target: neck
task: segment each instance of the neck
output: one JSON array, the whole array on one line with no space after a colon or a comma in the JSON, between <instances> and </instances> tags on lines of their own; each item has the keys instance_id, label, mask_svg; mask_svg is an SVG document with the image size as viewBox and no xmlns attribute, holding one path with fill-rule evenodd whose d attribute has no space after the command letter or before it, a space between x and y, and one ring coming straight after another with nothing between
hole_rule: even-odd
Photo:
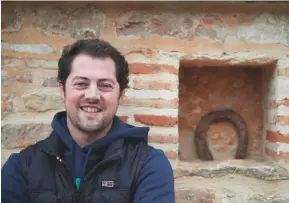
<instances>
[{"instance_id":1,"label":"neck","mask_svg":"<svg viewBox=\"0 0 289 203\"><path fill-rule=\"evenodd\" d=\"M80 147L84 147L102 138L108 133L112 126L112 122L107 126L103 129L98 132L85 132L73 125L69 119L67 117L67 126L70 133L73 139Z\"/></svg>"}]
</instances>

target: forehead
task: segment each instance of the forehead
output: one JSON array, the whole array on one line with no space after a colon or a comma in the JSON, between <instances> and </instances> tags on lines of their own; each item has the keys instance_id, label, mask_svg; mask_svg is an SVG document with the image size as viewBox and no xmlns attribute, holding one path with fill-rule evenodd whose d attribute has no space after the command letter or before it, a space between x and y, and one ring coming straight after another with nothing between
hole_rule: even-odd
<instances>
[{"instance_id":1,"label":"forehead","mask_svg":"<svg viewBox=\"0 0 289 203\"><path fill-rule=\"evenodd\" d=\"M70 76L71 78L78 77L83 77L91 79L96 79L107 78L116 80L116 74L115 65L114 61L110 58L109 57L105 58L97 58L89 56L89 55L82 54L77 56L76 56L72 63Z\"/></svg>"}]
</instances>

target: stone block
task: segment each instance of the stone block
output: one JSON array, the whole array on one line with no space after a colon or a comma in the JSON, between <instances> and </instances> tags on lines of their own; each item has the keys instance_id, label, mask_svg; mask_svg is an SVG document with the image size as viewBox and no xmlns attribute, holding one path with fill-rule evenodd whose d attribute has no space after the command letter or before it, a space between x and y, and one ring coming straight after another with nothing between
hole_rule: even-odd
<instances>
[{"instance_id":1,"label":"stone block","mask_svg":"<svg viewBox=\"0 0 289 203\"><path fill-rule=\"evenodd\" d=\"M34 92L23 96L23 101L26 108L35 111L42 112L50 110L56 110L63 109L64 107L64 105L60 95L56 93L58 93L57 89L55 87L55 90L49 90L43 89L43 91L39 92Z\"/></svg>"},{"instance_id":2,"label":"stone block","mask_svg":"<svg viewBox=\"0 0 289 203\"><path fill-rule=\"evenodd\" d=\"M196 176L189 177L187 176L183 178L175 179L175 186L176 202L179 203L205 202L222 203L275 203L279 202L282 203L288 201L288 179L281 180L272 182L273 181L267 181L250 178L234 174L235 175L228 175L228 173L225 177L219 178L203 178Z\"/></svg>"},{"instance_id":3,"label":"stone block","mask_svg":"<svg viewBox=\"0 0 289 203\"><path fill-rule=\"evenodd\" d=\"M50 125L42 123L25 123L21 124L4 124L1 128L1 141L3 146L8 149L13 148L23 148L27 147L27 146L47 137L50 133L52 129L51 129Z\"/></svg>"},{"instance_id":4,"label":"stone block","mask_svg":"<svg viewBox=\"0 0 289 203\"><path fill-rule=\"evenodd\" d=\"M57 78L55 77L46 77L48 78L44 78L42 84L43 87L58 87L58 85Z\"/></svg>"},{"instance_id":5,"label":"stone block","mask_svg":"<svg viewBox=\"0 0 289 203\"><path fill-rule=\"evenodd\" d=\"M75 38L77 39L88 38L95 38L99 37L100 31L103 26L105 19L105 15L94 6L89 6L91 7L79 8L70 12L68 10L61 8L39 8L36 13L36 23L43 31L45 35L50 36L56 35Z\"/></svg>"},{"instance_id":6,"label":"stone block","mask_svg":"<svg viewBox=\"0 0 289 203\"><path fill-rule=\"evenodd\" d=\"M218 16L210 14L206 15L200 19L199 24L196 28L195 32L196 36L205 37L206 37L212 40L219 41L224 41L227 35L227 29L222 20L219 16Z\"/></svg>"},{"instance_id":7,"label":"stone block","mask_svg":"<svg viewBox=\"0 0 289 203\"><path fill-rule=\"evenodd\" d=\"M58 67L58 61L56 60L44 60L36 59L32 59L30 60L26 60L26 63L28 67L33 68L38 68L53 69L57 69Z\"/></svg>"},{"instance_id":8,"label":"stone block","mask_svg":"<svg viewBox=\"0 0 289 203\"><path fill-rule=\"evenodd\" d=\"M269 199L269 203L289 203L289 197L285 198L287 197L282 198L280 197L276 197L278 198L274 198L270 200Z\"/></svg>"},{"instance_id":9,"label":"stone block","mask_svg":"<svg viewBox=\"0 0 289 203\"><path fill-rule=\"evenodd\" d=\"M11 57L3 57L1 63L2 61L2 66L5 67L10 67L8 68L14 67L21 68L26 66L24 65L26 65L24 60L19 59Z\"/></svg>"},{"instance_id":10,"label":"stone block","mask_svg":"<svg viewBox=\"0 0 289 203\"><path fill-rule=\"evenodd\" d=\"M2 69L1 72L1 85L4 85L6 81L7 77L7 72L6 71Z\"/></svg>"},{"instance_id":11,"label":"stone block","mask_svg":"<svg viewBox=\"0 0 289 203\"><path fill-rule=\"evenodd\" d=\"M26 8L11 7L6 5L5 8L6 9L2 9L2 13L1 26L2 27L1 32L6 33L11 33L20 31L24 23L25 17L29 12L30 11Z\"/></svg>"},{"instance_id":12,"label":"stone block","mask_svg":"<svg viewBox=\"0 0 289 203\"><path fill-rule=\"evenodd\" d=\"M28 52L38 54L50 54L54 52L53 48L50 46L46 44L16 44L6 43L2 43L2 50L14 51L19 52Z\"/></svg>"},{"instance_id":13,"label":"stone block","mask_svg":"<svg viewBox=\"0 0 289 203\"><path fill-rule=\"evenodd\" d=\"M176 203L215 203L215 193L213 190L207 189L193 189L189 190L190 189L186 190L178 191L176 193Z\"/></svg>"},{"instance_id":14,"label":"stone block","mask_svg":"<svg viewBox=\"0 0 289 203\"><path fill-rule=\"evenodd\" d=\"M264 163L260 163L251 161L246 161L233 160L235 161L220 162L219 164L215 163L211 164L207 164L210 162L196 162L196 164L181 164L177 167L176 167L174 172L175 178L186 177L195 177L195 176L199 177L208 178L225 177L230 175L230 174L234 175L238 174L246 177L250 177L256 179L269 181L278 180L289 180L289 172L287 169L272 165L268 165Z\"/></svg>"},{"instance_id":15,"label":"stone block","mask_svg":"<svg viewBox=\"0 0 289 203\"><path fill-rule=\"evenodd\" d=\"M268 13L261 13L263 14L257 16L252 23L253 24L246 25L242 25L238 28L237 33L237 37L242 40L249 41L247 42L268 43L280 43L288 46L289 44L289 18L286 16L279 16Z\"/></svg>"},{"instance_id":16,"label":"stone block","mask_svg":"<svg viewBox=\"0 0 289 203\"><path fill-rule=\"evenodd\" d=\"M194 26L193 17L189 15L185 14L166 13L158 14L154 14L139 12L135 12L131 13L125 13L117 20L116 25L116 31L118 35L123 36L128 36L130 35L140 37L145 37L151 35L167 36L182 39L192 40L194 37Z\"/></svg>"}]
</instances>

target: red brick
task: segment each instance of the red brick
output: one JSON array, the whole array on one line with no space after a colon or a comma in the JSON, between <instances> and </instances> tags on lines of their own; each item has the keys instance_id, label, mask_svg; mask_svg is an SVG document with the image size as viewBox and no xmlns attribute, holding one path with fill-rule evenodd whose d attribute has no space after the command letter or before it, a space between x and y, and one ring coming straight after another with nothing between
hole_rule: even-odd
<instances>
[{"instance_id":1,"label":"red brick","mask_svg":"<svg viewBox=\"0 0 289 203\"><path fill-rule=\"evenodd\" d=\"M288 160L289 162L289 152L280 152L278 153L274 151L267 148L265 148L265 151L268 156L275 160Z\"/></svg>"},{"instance_id":2,"label":"red brick","mask_svg":"<svg viewBox=\"0 0 289 203\"><path fill-rule=\"evenodd\" d=\"M287 98L285 98L285 99L277 101L274 101L268 104L270 105L268 107L272 109L273 107L273 109L278 107L281 106L289 106L289 99Z\"/></svg>"},{"instance_id":3,"label":"red brick","mask_svg":"<svg viewBox=\"0 0 289 203\"><path fill-rule=\"evenodd\" d=\"M128 116L118 116L118 117L121 121L126 123L128 120Z\"/></svg>"},{"instance_id":4,"label":"red brick","mask_svg":"<svg viewBox=\"0 0 289 203\"><path fill-rule=\"evenodd\" d=\"M121 100L121 105L126 106L146 107L161 108L178 108L178 99L171 100L159 99L136 99L132 98L124 97L122 101Z\"/></svg>"},{"instance_id":5,"label":"red brick","mask_svg":"<svg viewBox=\"0 0 289 203\"><path fill-rule=\"evenodd\" d=\"M289 76L289 68L284 68L280 69L277 69L277 75L280 76Z\"/></svg>"},{"instance_id":6,"label":"red brick","mask_svg":"<svg viewBox=\"0 0 289 203\"><path fill-rule=\"evenodd\" d=\"M152 74L162 72L167 72L173 74L178 74L178 68L177 70L174 66L162 64L153 64L137 63L133 63L129 65L130 72L134 74Z\"/></svg>"},{"instance_id":7,"label":"red brick","mask_svg":"<svg viewBox=\"0 0 289 203\"><path fill-rule=\"evenodd\" d=\"M223 23L220 21L220 17L212 15L207 15L209 16L204 16L204 17L200 19L200 24L205 25L215 25L219 23Z\"/></svg>"},{"instance_id":8,"label":"red brick","mask_svg":"<svg viewBox=\"0 0 289 203\"><path fill-rule=\"evenodd\" d=\"M174 151L164 151L165 154L168 159L177 159L178 157L178 153Z\"/></svg>"},{"instance_id":9,"label":"red brick","mask_svg":"<svg viewBox=\"0 0 289 203\"><path fill-rule=\"evenodd\" d=\"M13 102L8 98L10 97L2 95L1 98L1 113L6 112L11 112L13 108Z\"/></svg>"},{"instance_id":10,"label":"red brick","mask_svg":"<svg viewBox=\"0 0 289 203\"><path fill-rule=\"evenodd\" d=\"M280 133L281 132L277 132L267 131L267 135L266 139L271 142L289 143L289 134L286 135L285 133L285 135Z\"/></svg>"},{"instance_id":11,"label":"red brick","mask_svg":"<svg viewBox=\"0 0 289 203\"><path fill-rule=\"evenodd\" d=\"M16 81L20 82L21 83L32 83L32 74L26 73L22 74L20 74L16 75Z\"/></svg>"},{"instance_id":12,"label":"red brick","mask_svg":"<svg viewBox=\"0 0 289 203\"><path fill-rule=\"evenodd\" d=\"M152 81L148 81L136 80L136 78L133 82L133 89L142 90L140 89L155 90L164 90L177 91L178 87L178 85L174 83L170 82L162 82Z\"/></svg>"},{"instance_id":13,"label":"red brick","mask_svg":"<svg viewBox=\"0 0 289 203\"><path fill-rule=\"evenodd\" d=\"M289 125L289 116L278 116L277 119L277 123L279 123L279 124L284 126L285 124L285 126L288 125Z\"/></svg>"},{"instance_id":14,"label":"red brick","mask_svg":"<svg viewBox=\"0 0 289 203\"><path fill-rule=\"evenodd\" d=\"M285 106L289 106L289 99L287 98L286 98L278 102L277 103L277 104Z\"/></svg>"},{"instance_id":15,"label":"red brick","mask_svg":"<svg viewBox=\"0 0 289 203\"><path fill-rule=\"evenodd\" d=\"M178 118L174 117L165 116L151 115L145 115L138 114L134 115L135 120L139 122L147 125L160 126L173 126L177 124L178 122Z\"/></svg>"},{"instance_id":16,"label":"red brick","mask_svg":"<svg viewBox=\"0 0 289 203\"><path fill-rule=\"evenodd\" d=\"M151 142L156 143L162 143L160 144L166 143L177 144L178 142L178 136L164 136L154 135L150 135L148 139L150 143Z\"/></svg>"}]
</instances>

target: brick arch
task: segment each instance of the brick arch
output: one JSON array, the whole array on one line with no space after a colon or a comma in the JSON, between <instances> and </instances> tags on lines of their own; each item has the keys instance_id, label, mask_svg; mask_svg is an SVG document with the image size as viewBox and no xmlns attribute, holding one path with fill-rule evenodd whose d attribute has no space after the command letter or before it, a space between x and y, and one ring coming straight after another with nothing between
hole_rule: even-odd
<instances>
[{"instance_id":1,"label":"brick arch","mask_svg":"<svg viewBox=\"0 0 289 203\"><path fill-rule=\"evenodd\" d=\"M214 160L214 159L208 147L208 144L206 139L208 128L209 130L210 125L216 122L225 121L227 121L231 123L234 127L237 133L238 138L238 142L237 149L235 156L236 159L244 159L246 156L247 149L248 143L248 133L247 126L245 122L241 116L233 110L227 110L229 109L225 110L220 110L212 111L201 118L197 126L195 133L195 138L196 152L199 159L204 160Z\"/></svg>"}]
</instances>

